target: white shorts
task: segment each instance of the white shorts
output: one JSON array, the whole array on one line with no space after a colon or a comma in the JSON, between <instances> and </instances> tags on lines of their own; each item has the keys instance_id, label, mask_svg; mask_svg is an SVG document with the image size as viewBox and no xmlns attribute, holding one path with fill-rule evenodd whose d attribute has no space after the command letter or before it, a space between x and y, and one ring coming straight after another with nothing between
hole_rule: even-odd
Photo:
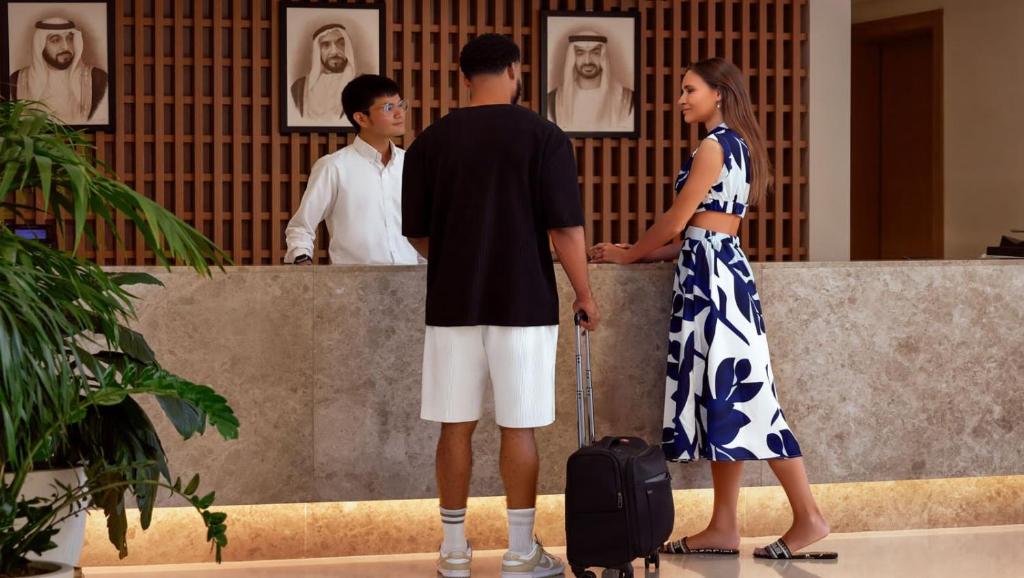
<instances>
[{"instance_id":1,"label":"white shorts","mask_svg":"<svg viewBox=\"0 0 1024 578\"><path fill-rule=\"evenodd\" d=\"M555 421L555 366L558 325L526 327L478 326L443 327L426 326L423 367L421 417L425 420L449 423L478 421L482 416L484 393L488 386L493 387L496 424L509 428L533 428L549 425Z\"/></svg>"}]
</instances>

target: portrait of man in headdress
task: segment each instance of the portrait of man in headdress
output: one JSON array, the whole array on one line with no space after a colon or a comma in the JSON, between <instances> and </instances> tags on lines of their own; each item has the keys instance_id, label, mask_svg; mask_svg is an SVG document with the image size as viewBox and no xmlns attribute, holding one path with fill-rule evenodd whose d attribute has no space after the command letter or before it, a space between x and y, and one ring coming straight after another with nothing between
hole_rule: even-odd
<instances>
[{"instance_id":1,"label":"portrait of man in headdress","mask_svg":"<svg viewBox=\"0 0 1024 578\"><path fill-rule=\"evenodd\" d=\"M602 133L631 133L636 129L635 113L634 83L624 84L634 78L634 71L622 69L634 62L632 30L634 20L628 16L618 16L619 25L613 18L603 18L604 24L596 27L597 19L588 14L577 17L558 16L559 23L549 22L546 49L558 52L544 55L545 63L552 67L544 75L548 82L544 108L545 116L567 133L585 134Z\"/></svg>"},{"instance_id":2,"label":"portrait of man in headdress","mask_svg":"<svg viewBox=\"0 0 1024 578\"><path fill-rule=\"evenodd\" d=\"M614 130L633 130L633 91L623 86L613 78L609 65L607 37L589 30L570 36L561 84L548 93L548 117L565 131Z\"/></svg>"},{"instance_id":3,"label":"portrait of man in headdress","mask_svg":"<svg viewBox=\"0 0 1024 578\"><path fill-rule=\"evenodd\" d=\"M69 125L105 125L109 123L109 81L106 55L106 3L60 5L37 3L15 4L8 4L8 71L8 92L12 98L37 101L58 120Z\"/></svg>"},{"instance_id":4,"label":"portrait of man in headdress","mask_svg":"<svg viewBox=\"0 0 1024 578\"><path fill-rule=\"evenodd\" d=\"M302 118L326 121L337 121L343 117L340 97L343 89L357 74L352 42L345 27L341 24L333 23L322 27L315 32L312 39L311 67L307 75L298 79L291 86L291 94Z\"/></svg>"},{"instance_id":5,"label":"portrait of man in headdress","mask_svg":"<svg viewBox=\"0 0 1024 578\"><path fill-rule=\"evenodd\" d=\"M300 131L351 130L352 126L342 108L341 96L344 89L353 79L363 74L379 74L384 67L382 41L383 5L312 4L305 2L282 1L280 5L283 59L280 91L283 101L281 130L285 132Z\"/></svg>"}]
</instances>

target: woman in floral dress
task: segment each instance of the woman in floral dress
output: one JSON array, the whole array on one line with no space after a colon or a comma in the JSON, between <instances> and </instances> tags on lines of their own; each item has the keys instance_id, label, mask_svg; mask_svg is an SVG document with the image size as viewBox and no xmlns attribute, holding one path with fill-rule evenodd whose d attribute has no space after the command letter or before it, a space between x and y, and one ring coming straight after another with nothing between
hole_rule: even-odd
<instances>
[{"instance_id":1,"label":"woman in floral dress","mask_svg":"<svg viewBox=\"0 0 1024 578\"><path fill-rule=\"evenodd\" d=\"M663 437L663 447L667 460L685 462L705 459L711 462L715 507L708 527L703 532L664 544L663 553L738 555L739 540L737 505L744 460L767 460L789 498L795 521L779 541L754 551L757 558L837 558L834 552L801 553L802 549L826 537L830 530L811 493L799 445L781 409L772 372L761 306L750 265L736 236L747 209L765 195L770 187L772 170L740 69L719 57L696 63L684 74L679 102L686 123L703 123L708 133L678 174L675 202L634 245L598 244L590 250L594 261L626 264L638 261L656 261L677 257L670 326ZM682 233L683 240L668 245Z\"/></svg>"}]
</instances>

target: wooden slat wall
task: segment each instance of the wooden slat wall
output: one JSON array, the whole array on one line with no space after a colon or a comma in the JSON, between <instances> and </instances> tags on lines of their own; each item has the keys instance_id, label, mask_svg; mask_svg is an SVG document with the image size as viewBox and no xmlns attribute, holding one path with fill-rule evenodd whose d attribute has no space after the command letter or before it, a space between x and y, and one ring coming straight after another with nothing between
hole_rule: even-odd
<instances>
[{"instance_id":1,"label":"wooden slat wall","mask_svg":"<svg viewBox=\"0 0 1024 578\"><path fill-rule=\"evenodd\" d=\"M714 55L733 59L747 74L757 117L765 133L775 169L776 191L745 219L741 232L749 256L757 261L807 259L807 0L386 0L387 74L398 81L411 105L408 128L400 144L407 145L427 124L469 101L457 74L459 47L477 33L498 32L510 35L525 50L523 105L539 110L540 10L640 10L643 35L641 46L642 81L638 91L641 138L579 139L575 142L589 241L633 242L671 202L673 177L701 135L697 126L685 127L675 102L685 64ZM351 141L351 134L282 134L278 131L279 33L278 0L117 0L115 50L119 75L115 132L95 134L100 156L128 183L165 206L215 240L239 264L278 264L284 255L284 227L300 199L312 162ZM153 256L141 250L142 238L121 218L116 224L128 247L116 248L111 230L94 225L106 244L100 253L90 246L83 252L103 264L149 264ZM321 230L317 257L326 263L327 237Z\"/></svg>"}]
</instances>

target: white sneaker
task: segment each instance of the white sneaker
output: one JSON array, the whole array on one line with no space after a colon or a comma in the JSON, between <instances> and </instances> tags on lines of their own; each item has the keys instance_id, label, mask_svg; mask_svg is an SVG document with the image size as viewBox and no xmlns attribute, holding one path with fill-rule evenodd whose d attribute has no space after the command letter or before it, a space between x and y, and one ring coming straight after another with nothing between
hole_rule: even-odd
<instances>
[{"instance_id":1,"label":"white sneaker","mask_svg":"<svg viewBox=\"0 0 1024 578\"><path fill-rule=\"evenodd\" d=\"M502 578L545 578L564 574L564 568L560 559L547 553L539 542L535 540L534 549L530 554L524 556L511 551L506 552L502 560Z\"/></svg>"},{"instance_id":2,"label":"white sneaker","mask_svg":"<svg viewBox=\"0 0 1024 578\"><path fill-rule=\"evenodd\" d=\"M446 553L441 549L437 566L437 574L445 578L466 578L470 577L470 569L472 558L472 548L467 544L467 549L464 551L455 551Z\"/></svg>"}]
</instances>

